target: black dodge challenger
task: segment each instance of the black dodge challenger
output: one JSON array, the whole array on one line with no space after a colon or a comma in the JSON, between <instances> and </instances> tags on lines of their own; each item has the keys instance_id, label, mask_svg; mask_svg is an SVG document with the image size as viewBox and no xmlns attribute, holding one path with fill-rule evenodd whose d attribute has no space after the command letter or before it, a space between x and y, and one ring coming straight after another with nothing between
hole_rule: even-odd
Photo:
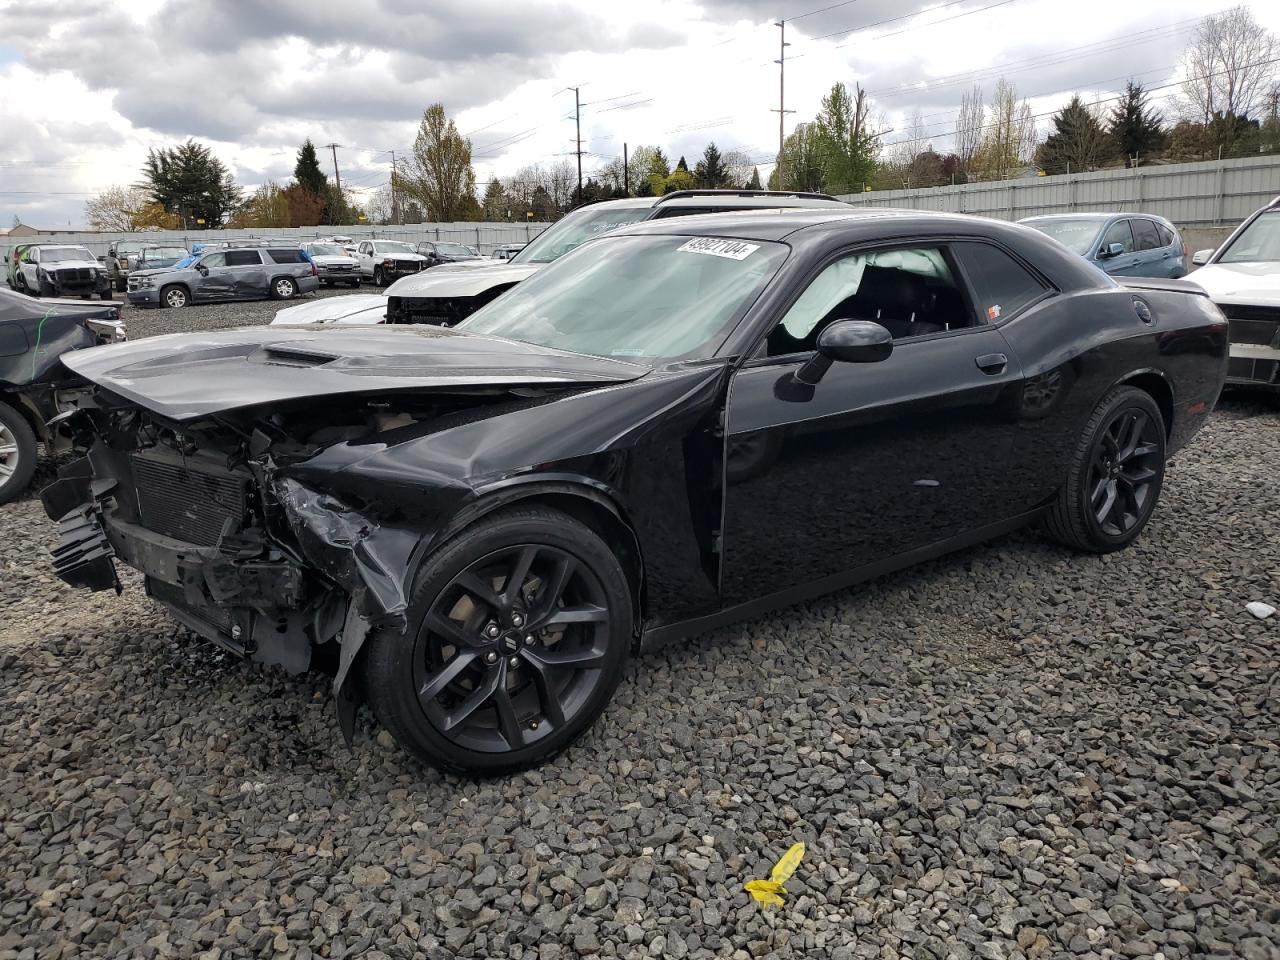
<instances>
[{"instance_id":1,"label":"black dodge challenger","mask_svg":"<svg viewBox=\"0 0 1280 960\"><path fill-rule=\"evenodd\" d=\"M192 630L241 654L294 671L331 663L339 723L349 739L361 701L416 757L447 770L494 774L541 762L582 734L609 701L630 656L655 644L816 595L1039 521L1050 536L1081 551L1110 552L1134 541L1156 508L1167 459L1206 422L1225 379L1227 323L1206 295L1175 280L1118 283L1036 231L1003 222L908 212L849 213L772 211L653 222L616 231L582 246L451 329L422 326L257 328L162 337L70 354L63 362L95 387L91 400L59 423L86 453L43 492L46 510L62 527L55 568L67 583L118 590L117 560L144 572L147 592Z\"/></svg>"}]
</instances>

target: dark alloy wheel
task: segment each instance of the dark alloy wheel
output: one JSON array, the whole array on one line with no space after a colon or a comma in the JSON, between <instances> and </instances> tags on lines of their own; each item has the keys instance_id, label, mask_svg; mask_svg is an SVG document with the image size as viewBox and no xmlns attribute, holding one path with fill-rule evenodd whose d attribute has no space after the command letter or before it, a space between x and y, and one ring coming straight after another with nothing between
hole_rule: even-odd
<instances>
[{"instance_id":1,"label":"dark alloy wheel","mask_svg":"<svg viewBox=\"0 0 1280 960\"><path fill-rule=\"evenodd\" d=\"M532 509L507 511L470 527L426 563L419 575L407 634L371 636L366 669L366 688L375 712L402 745L436 767L477 774L508 772L544 761L585 731L613 694L630 650L632 614L627 580L609 547L589 528L552 510Z\"/></svg>"},{"instance_id":2,"label":"dark alloy wheel","mask_svg":"<svg viewBox=\"0 0 1280 960\"><path fill-rule=\"evenodd\" d=\"M1052 536L1067 545L1095 552L1107 552L1127 546L1142 532L1158 501L1165 468L1166 442L1164 417L1148 392L1125 385L1112 391L1096 406L1075 453L1069 475L1044 525Z\"/></svg>"}]
</instances>

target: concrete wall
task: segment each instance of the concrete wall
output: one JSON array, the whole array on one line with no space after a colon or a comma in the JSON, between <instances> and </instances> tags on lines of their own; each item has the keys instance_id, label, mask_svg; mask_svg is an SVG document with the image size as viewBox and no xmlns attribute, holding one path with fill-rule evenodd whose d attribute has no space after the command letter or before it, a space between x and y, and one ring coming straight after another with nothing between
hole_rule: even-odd
<instances>
[{"instance_id":1,"label":"concrete wall","mask_svg":"<svg viewBox=\"0 0 1280 960\"><path fill-rule=\"evenodd\" d=\"M97 256L105 254L109 245L117 239L142 240L171 244L175 243L188 247L194 242L243 237L271 238L278 237L300 242L336 234L361 239L371 238L392 239L416 242L427 240L449 240L469 244L487 255L495 246L512 243L524 243L536 236L550 224L543 222L514 223L498 222L461 222L420 224L396 226L364 226L245 229L241 230L173 231L155 231L126 234L104 233L62 233L21 238L21 242L30 241L84 245ZM0 250L11 246L19 238L0 237Z\"/></svg>"},{"instance_id":2,"label":"concrete wall","mask_svg":"<svg viewBox=\"0 0 1280 960\"><path fill-rule=\"evenodd\" d=\"M1194 228L1233 227L1250 214L1280 194L1280 156L1274 155L1227 160L1101 171L983 183L853 194L839 198L856 206L908 208L972 214L1012 220L1043 214L1098 211L1139 211L1162 216L1186 232Z\"/></svg>"}]
</instances>

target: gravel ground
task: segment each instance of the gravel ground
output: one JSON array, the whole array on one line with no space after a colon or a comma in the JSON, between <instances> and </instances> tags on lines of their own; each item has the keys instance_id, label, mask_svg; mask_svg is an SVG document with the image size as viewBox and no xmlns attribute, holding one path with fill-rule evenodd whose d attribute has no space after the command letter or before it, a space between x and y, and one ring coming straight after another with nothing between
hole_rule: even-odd
<instances>
[{"instance_id":1,"label":"gravel ground","mask_svg":"<svg viewBox=\"0 0 1280 960\"><path fill-rule=\"evenodd\" d=\"M324 676L293 677L231 660L155 611L130 573L123 597L79 592L52 579L45 558L54 534L31 498L0 509L0 958L203 956L568 958L573 957L1239 957L1280 958L1280 616L1259 622L1243 610L1249 600L1280 601L1280 419L1273 404L1231 398L1170 470L1159 511L1137 547L1111 557L1076 557L1027 532L635 661L608 714L581 744L542 770L478 785L419 769L366 719L353 751L341 744ZM132 335L269 320L274 304L127 313ZM798 839L809 846L782 908L761 911L741 889Z\"/></svg>"}]
</instances>

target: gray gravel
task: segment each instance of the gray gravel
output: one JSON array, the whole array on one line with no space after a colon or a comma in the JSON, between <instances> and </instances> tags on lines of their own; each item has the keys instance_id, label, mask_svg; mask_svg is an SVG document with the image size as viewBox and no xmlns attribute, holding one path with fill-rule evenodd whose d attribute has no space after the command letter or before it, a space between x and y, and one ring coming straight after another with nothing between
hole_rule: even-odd
<instances>
[{"instance_id":1,"label":"gray gravel","mask_svg":"<svg viewBox=\"0 0 1280 960\"><path fill-rule=\"evenodd\" d=\"M1175 460L1156 519L1135 549L1104 558L1074 556L1028 532L715 634L636 662L603 722L578 746L542 770L479 785L423 771L368 725L351 751L340 742L324 677L294 678L231 660L150 607L131 574L123 597L77 592L51 578L44 554L55 538L31 498L0 512L0 958L109 956L474 957L873 958L1280 957L1280 616L1259 622L1243 609L1254 598L1280 605L1280 420L1273 405L1244 397L1227 401L1195 444ZM128 314L133 335L269 319L273 304ZM761 912L741 889L797 839L809 846L782 908Z\"/></svg>"}]
</instances>

